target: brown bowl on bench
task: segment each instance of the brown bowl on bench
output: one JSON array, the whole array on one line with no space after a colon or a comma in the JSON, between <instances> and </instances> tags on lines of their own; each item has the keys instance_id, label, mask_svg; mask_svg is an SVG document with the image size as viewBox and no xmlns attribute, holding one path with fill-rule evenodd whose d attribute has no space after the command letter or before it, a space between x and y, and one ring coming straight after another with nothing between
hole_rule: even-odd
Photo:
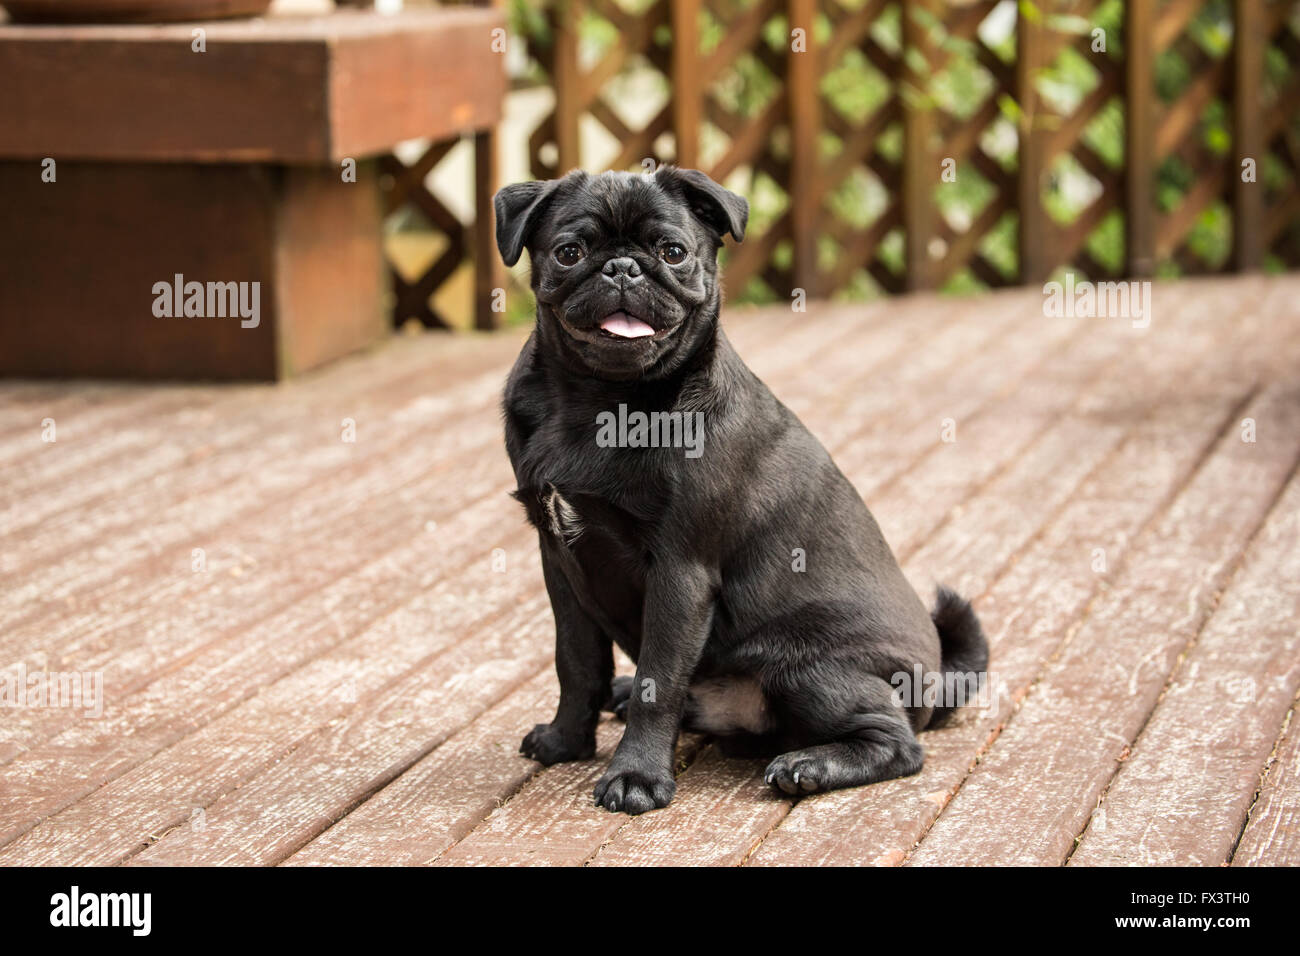
<instances>
[{"instance_id":1,"label":"brown bowl on bench","mask_svg":"<svg viewBox=\"0 0 1300 956\"><path fill-rule=\"evenodd\" d=\"M19 23L158 23L260 15L269 7L271 0L0 0L0 5L8 11L12 21Z\"/></svg>"}]
</instances>

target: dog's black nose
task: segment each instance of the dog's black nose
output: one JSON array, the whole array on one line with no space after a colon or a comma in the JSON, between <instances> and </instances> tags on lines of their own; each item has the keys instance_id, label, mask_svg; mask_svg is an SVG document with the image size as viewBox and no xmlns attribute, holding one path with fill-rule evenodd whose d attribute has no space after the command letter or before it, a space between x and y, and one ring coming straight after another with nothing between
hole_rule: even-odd
<instances>
[{"instance_id":1,"label":"dog's black nose","mask_svg":"<svg viewBox=\"0 0 1300 956\"><path fill-rule=\"evenodd\" d=\"M642 272L640 267L632 257L618 257L608 260L604 265L602 271L604 276L617 284L639 281L642 276Z\"/></svg>"}]
</instances>

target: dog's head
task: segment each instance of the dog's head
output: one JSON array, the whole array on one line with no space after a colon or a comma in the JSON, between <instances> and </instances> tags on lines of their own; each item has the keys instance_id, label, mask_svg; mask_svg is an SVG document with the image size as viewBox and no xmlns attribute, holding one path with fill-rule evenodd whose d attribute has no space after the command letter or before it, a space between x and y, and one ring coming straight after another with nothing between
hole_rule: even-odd
<instances>
[{"instance_id":1,"label":"dog's head","mask_svg":"<svg viewBox=\"0 0 1300 956\"><path fill-rule=\"evenodd\" d=\"M515 265L525 248L529 250L542 342L572 369L604 379L621 380L662 377L676 369L713 336L720 304L716 257L725 235L742 240L748 216L748 203L698 171L663 166L653 175L613 172L592 176L578 170L559 180L521 183L503 188L495 197L497 243L506 265Z\"/></svg>"}]
</instances>

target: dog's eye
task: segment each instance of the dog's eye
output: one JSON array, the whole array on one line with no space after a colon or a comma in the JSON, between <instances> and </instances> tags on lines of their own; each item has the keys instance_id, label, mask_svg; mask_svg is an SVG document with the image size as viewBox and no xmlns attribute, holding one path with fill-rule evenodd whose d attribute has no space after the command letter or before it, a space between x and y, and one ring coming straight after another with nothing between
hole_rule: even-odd
<instances>
[{"instance_id":1,"label":"dog's eye","mask_svg":"<svg viewBox=\"0 0 1300 956\"><path fill-rule=\"evenodd\" d=\"M674 243L669 243L661 248L660 253L661 259L671 265L679 264L685 260L687 254L685 249L682 245Z\"/></svg>"},{"instance_id":2,"label":"dog's eye","mask_svg":"<svg viewBox=\"0 0 1300 956\"><path fill-rule=\"evenodd\" d=\"M555 252L554 257L558 263L564 266L569 267L577 264L584 256L582 248L576 244L569 243L559 247Z\"/></svg>"}]
</instances>

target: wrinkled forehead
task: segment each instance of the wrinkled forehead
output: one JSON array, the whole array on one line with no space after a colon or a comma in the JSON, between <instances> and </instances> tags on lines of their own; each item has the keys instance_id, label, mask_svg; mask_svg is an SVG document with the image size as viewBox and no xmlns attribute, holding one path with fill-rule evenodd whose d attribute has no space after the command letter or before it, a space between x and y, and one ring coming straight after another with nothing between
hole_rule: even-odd
<instances>
[{"instance_id":1,"label":"wrinkled forehead","mask_svg":"<svg viewBox=\"0 0 1300 956\"><path fill-rule=\"evenodd\" d=\"M636 173L606 172L580 183L569 184L553 208L554 213L549 224L549 232L554 235L571 233L588 240L604 237L623 236L635 238L670 230L692 235L695 221L681 198L666 191L656 178Z\"/></svg>"}]
</instances>

